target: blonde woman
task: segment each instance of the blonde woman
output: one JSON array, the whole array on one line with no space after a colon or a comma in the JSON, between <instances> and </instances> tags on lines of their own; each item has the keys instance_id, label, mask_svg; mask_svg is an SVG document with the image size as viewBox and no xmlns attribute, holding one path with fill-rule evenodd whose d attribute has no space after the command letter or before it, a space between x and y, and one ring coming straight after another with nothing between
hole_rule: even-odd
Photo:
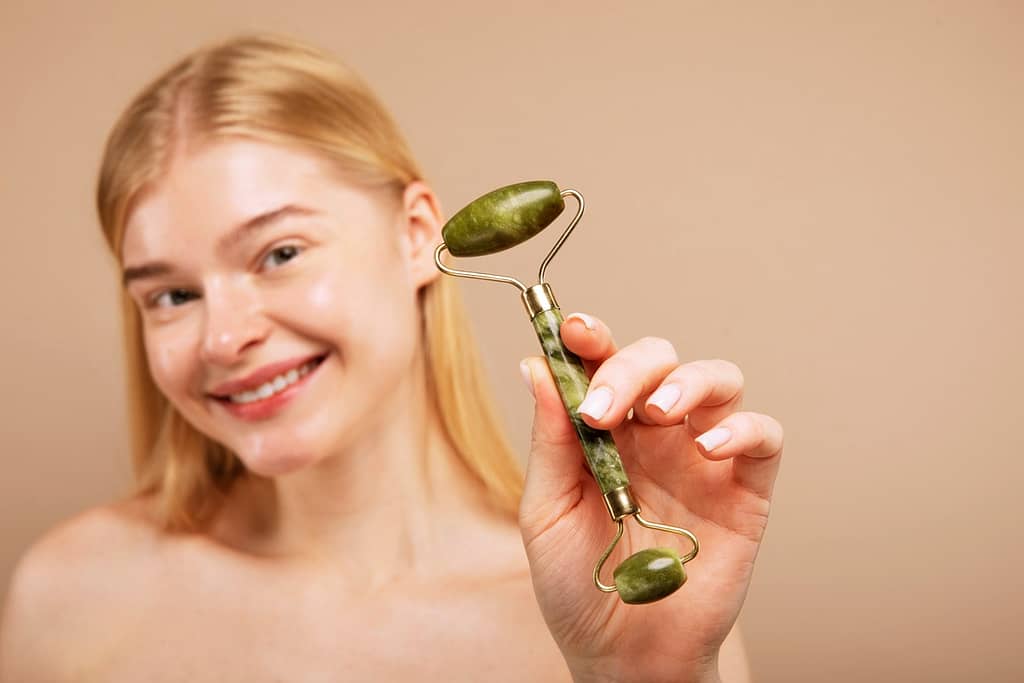
<instances>
[{"instance_id":1,"label":"blonde woman","mask_svg":"<svg viewBox=\"0 0 1024 683\"><path fill-rule=\"evenodd\" d=\"M676 521L697 532L705 547L683 593L655 604L632 607L594 589L589 572L610 537L608 517L542 357L528 358L521 366L537 407L525 481L498 427L452 281L440 277L432 258L443 220L437 202L390 117L356 76L321 51L287 39L251 35L199 50L156 79L128 106L108 138L96 199L104 235L121 268L137 491L129 498L85 512L49 533L24 556L13 579L0 642L3 681L342 681L381 680L508 681L744 681L747 667L734 627L762 537L783 442L776 420L739 409L744 380L736 366L722 360L680 363L670 343L651 337L618 349L607 326L590 315L570 315L561 330L565 343L589 364L594 381L582 410L591 426L614 429L640 502L653 518ZM665 541L630 527L620 556Z\"/></svg>"}]
</instances>

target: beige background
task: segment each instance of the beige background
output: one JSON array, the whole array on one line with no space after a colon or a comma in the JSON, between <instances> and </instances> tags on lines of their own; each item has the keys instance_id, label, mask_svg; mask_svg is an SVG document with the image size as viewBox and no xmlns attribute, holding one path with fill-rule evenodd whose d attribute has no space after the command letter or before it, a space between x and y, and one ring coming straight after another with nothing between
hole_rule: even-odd
<instances>
[{"instance_id":1,"label":"beige background","mask_svg":"<svg viewBox=\"0 0 1024 683\"><path fill-rule=\"evenodd\" d=\"M104 251L91 205L101 141L131 94L172 60L201 43L252 28L287 31L330 48L360 70L394 111L450 212L491 187L529 178L551 178L588 196L588 215L549 273L564 308L602 315L624 343L648 333L672 338L683 358L724 357L741 364L749 384L747 407L777 416L787 426L787 451L768 533L742 619L758 681L1021 681L1021 515L1013 497L1022 484L1022 220L1024 209L1024 4L1017 2L672 3L516 2L503 12L480 3L224 2L6 2L0 5L0 54L3 242L2 443L0 573L4 586L18 554L54 522L116 493L128 480L113 266ZM469 283L466 288L498 393L517 443L525 448L531 407L517 375L517 361L537 348L514 291L497 285ZM528 277L539 246L513 262Z\"/></svg>"}]
</instances>

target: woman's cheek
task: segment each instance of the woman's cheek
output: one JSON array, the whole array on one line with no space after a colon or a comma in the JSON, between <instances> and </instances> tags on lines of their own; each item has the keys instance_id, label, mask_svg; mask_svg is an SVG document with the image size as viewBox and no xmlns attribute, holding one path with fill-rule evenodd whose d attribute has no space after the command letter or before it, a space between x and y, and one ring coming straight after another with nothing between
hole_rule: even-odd
<instances>
[{"instance_id":1,"label":"woman's cheek","mask_svg":"<svg viewBox=\"0 0 1024 683\"><path fill-rule=\"evenodd\" d=\"M180 340L164 334L158 335L148 334L146 338L147 355L151 373L154 380L158 387L165 395L174 396L183 372L180 355L181 351Z\"/></svg>"},{"instance_id":2,"label":"woman's cheek","mask_svg":"<svg viewBox=\"0 0 1024 683\"><path fill-rule=\"evenodd\" d=\"M375 297L379 296L370 285L366 278L354 277L337 269L319 274L316 278L309 280L290 302L290 311L301 311L302 320L310 327L315 336L325 336L331 338L355 327L360 328L367 323L367 318L375 309Z\"/></svg>"},{"instance_id":3,"label":"woman's cheek","mask_svg":"<svg viewBox=\"0 0 1024 683\"><path fill-rule=\"evenodd\" d=\"M307 291L305 299L306 305L311 311L320 312L325 312L330 311L338 305L337 298L337 293L338 283L332 281L329 276L324 276L318 281L311 284Z\"/></svg>"},{"instance_id":4,"label":"woman's cheek","mask_svg":"<svg viewBox=\"0 0 1024 683\"><path fill-rule=\"evenodd\" d=\"M154 382L163 394L181 409L183 404L194 398L196 393L205 397L203 365L200 356L202 344L202 317L191 310L188 315L165 324L155 325L144 330L144 340L150 371Z\"/></svg>"}]
</instances>

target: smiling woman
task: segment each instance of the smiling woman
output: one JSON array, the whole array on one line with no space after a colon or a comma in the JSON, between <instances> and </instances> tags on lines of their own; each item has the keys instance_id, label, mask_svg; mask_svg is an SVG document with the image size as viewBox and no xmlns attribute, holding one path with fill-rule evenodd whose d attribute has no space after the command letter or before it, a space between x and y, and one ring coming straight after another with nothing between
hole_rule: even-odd
<instances>
[{"instance_id":1,"label":"smiling woman","mask_svg":"<svg viewBox=\"0 0 1024 683\"><path fill-rule=\"evenodd\" d=\"M650 337L618 350L607 327L591 316L572 314L559 330L567 347L586 361L594 379L583 420L592 427L615 430L644 508L694 529L710 549L705 571L694 570L689 599L636 609L594 590L588 573L606 538L607 518L552 379L540 358L527 359L521 369L537 404L527 479L498 425L454 283L440 277L433 256L443 225L437 202L390 117L357 77L322 51L282 38L255 35L200 49L162 75L133 100L109 135L96 201L103 233L122 270L125 342L137 490L128 498L84 513L51 532L31 549L15 573L0 642L2 680L190 681L351 680L695 680L745 680L745 660L733 629L764 529L783 438L778 424L767 416L739 411L743 375L727 361L679 362L670 343ZM622 540L624 552L651 544L641 530Z\"/></svg>"},{"instance_id":2,"label":"smiling woman","mask_svg":"<svg viewBox=\"0 0 1024 683\"><path fill-rule=\"evenodd\" d=\"M415 256L431 244L432 196L422 182L412 181L405 186L361 187L340 180L329 162L297 149L250 139L231 139L209 142L185 160L172 162L167 181L139 199L126 226L120 252L127 268L148 268L143 264L161 262L169 267L162 275L135 279L127 286L145 334L151 378L186 424L228 448L253 474L280 475L314 462L326 451L355 448L361 441L380 442L382 431L422 402L428 389L421 381L429 364L420 359L420 290L437 280L433 267ZM303 372L302 381L277 394L267 382L286 383L290 371ZM514 473L514 457L506 450L504 471ZM185 453L182 463L200 463L201 459ZM172 445L170 458L185 450ZM171 302L168 295L176 292L183 299Z\"/></svg>"},{"instance_id":3,"label":"smiling woman","mask_svg":"<svg viewBox=\"0 0 1024 683\"><path fill-rule=\"evenodd\" d=\"M166 286L172 265L162 260L144 263L129 250L151 248L161 255L183 252L182 266L197 249L196 238L216 242L215 254L240 254L241 247L263 246L254 240L305 220L306 230L319 237L330 225L316 208L287 204L310 182L336 189L327 179L357 181L397 204L402 190L422 176L392 120L356 75L312 48L277 38L263 37L222 45L196 54L175 66L137 97L110 136L97 194L99 216L110 247L120 258L129 295L124 306L134 427L136 469L143 491L160 492L161 514L169 526L192 527L214 512L221 492L243 472L236 458L239 451L187 421L166 392L153 391L158 381L151 350L148 364L142 338L147 316L155 321L182 314L153 308L152 286L161 275ZM439 279L422 288L425 367L448 436L472 473L484 483L494 505L504 511L514 510L522 484L517 460L501 435L474 354L457 296L450 285ZM204 204L200 212L167 193L182 186L162 178L185 158L196 167L182 177ZM230 213L215 235L208 228L214 215ZM340 291L323 281L312 289L322 295ZM427 188L417 185L424 193L414 200L426 205L434 201ZM485 455L468 445L479 442L494 444ZM357 207L369 208L362 194L350 191ZM336 249L347 236L349 248L355 235L333 235ZM146 243L163 237L171 250ZM385 243L376 234L362 244ZM133 231L130 224L148 221L145 227ZM159 360L167 362L172 354L162 350ZM223 278L211 283L215 291L225 283ZM354 227L357 219L346 215L347 224ZM141 290L143 276L150 290ZM279 171L268 177L266 167Z\"/></svg>"}]
</instances>

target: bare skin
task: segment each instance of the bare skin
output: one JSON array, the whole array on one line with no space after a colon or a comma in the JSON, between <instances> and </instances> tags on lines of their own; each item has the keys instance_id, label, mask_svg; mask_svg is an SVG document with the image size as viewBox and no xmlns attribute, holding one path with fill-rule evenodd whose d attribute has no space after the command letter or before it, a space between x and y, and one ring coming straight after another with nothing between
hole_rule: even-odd
<instances>
[{"instance_id":1,"label":"bare skin","mask_svg":"<svg viewBox=\"0 0 1024 683\"><path fill-rule=\"evenodd\" d=\"M31 552L19 573L7 618L12 630L5 634L3 681L242 681L435 680L569 680L568 669L537 608L518 531L509 521L454 525L451 542L404 574L382 583L370 569L360 578L325 557L266 557L231 547L208 535L169 536L148 523L145 500L93 510L58 528Z\"/></svg>"},{"instance_id":2,"label":"bare skin","mask_svg":"<svg viewBox=\"0 0 1024 683\"><path fill-rule=\"evenodd\" d=\"M518 520L493 512L441 432L426 392L425 371L419 353L417 290L439 275L432 261L441 215L431 190L413 182L396 202L338 181L318 158L246 140L218 143L182 155L128 221L123 259L128 266L159 261L175 267L154 279L128 285L143 312L149 365L156 385L194 426L234 450L253 475L235 488L210 528L192 534L166 534L154 524L148 501L138 499L88 512L50 532L18 566L0 635L0 677L4 681L597 680L606 665L634 669L636 680L747 680L745 658L735 636L728 637L747 585L762 530L782 433L765 416L737 412L742 381L724 364L680 366L665 344L616 348L599 320L592 331L577 320L562 327L565 344L590 363L596 381L624 399L593 424L611 429L640 430L636 425L622 425L627 406L637 402L644 426L663 425L671 443L654 440L644 452L665 455L645 463L679 471L671 459L676 443L736 501L720 518L719 509L674 509L670 499L652 510L680 520L684 513L721 534L718 571L703 574L702 600L656 607L699 627L700 639L658 641L658 657L636 658L618 634L639 635L644 613L617 606L566 569L597 555L589 549L611 528L570 438L550 378L530 362L538 411L527 493ZM301 393L282 414L258 421L236 419L211 395L211 389L265 364L306 355L327 354ZM246 219L290 203L313 208L222 250L225 236ZM713 456L699 453L683 422L686 413L707 426L726 420L735 436ZM643 401L662 382L681 381L690 390L669 412L649 413ZM555 562L549 549L576 543L587 552ZM635 438L661 439L661 432L644 431ZM732 482L729 458L741 458ZM597 626L596 611L606 615L607 628Z\"/></svg>"},{"instance_id":3,"label":"bare skin","mask_svg":"<svg viewBox=\"0 0 1024 683\"><path fill-rule=\"evenodd\" d=\"M383 680L464 681L568 681L571 675L538 610L517 528L507 523L489 528L490 550L476 546L488 565L470 577L455 574L429 583L403 578L368 593L348 584L331 567L310 561L278 560L244 553L201 535L175 537L159 532L148 519L147 500L136 500L93 509L59 526L33 547L20 565L7 609L0 672L0 681L162 682L167 681L223 682ZM720 665L724 681L749 681L743 646L735 629L723 646Z\"/></svg>"}]
</instances>

